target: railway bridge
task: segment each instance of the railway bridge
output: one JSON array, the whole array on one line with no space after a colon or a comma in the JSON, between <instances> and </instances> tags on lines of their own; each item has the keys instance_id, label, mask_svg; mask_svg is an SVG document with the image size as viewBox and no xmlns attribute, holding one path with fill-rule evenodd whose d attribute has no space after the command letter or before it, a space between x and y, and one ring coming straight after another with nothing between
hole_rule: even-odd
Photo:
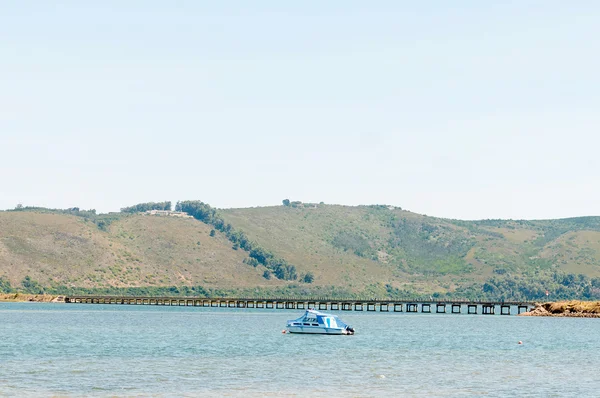
<instances>
[{"instance_id":1,"label":"railway bridge","mask_svg":"<svg viewBox=\"0 0 600 398\"><path fill-rule=\"evenodd\" d=\"M143 305L154 306L182 306L218 308L246 308L285 309L290 310L311 308L323 311L347 311L390 312L453 314L515 315L520 314L534 308L535 304L531 302L503 301L441 300L404 300L370 299L291 298L214 298L192 297L94 296L81 295L65 297L65 303L84 304Z\"/></svg>"}]
</instances>

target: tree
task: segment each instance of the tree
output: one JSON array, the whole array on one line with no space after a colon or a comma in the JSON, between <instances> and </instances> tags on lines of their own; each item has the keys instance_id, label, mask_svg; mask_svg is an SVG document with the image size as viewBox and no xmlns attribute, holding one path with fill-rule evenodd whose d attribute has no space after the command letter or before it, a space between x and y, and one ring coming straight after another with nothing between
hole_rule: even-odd
<instances>
[{"instance_id":1,"label":"tree","mask_svg":"<svg viewBox=\"0 0 600 398\"><path fill-rule=\"evenodd\" d=\"M209 235L212 237L214 237L216 233L214 229L211 230Z\"/></svg>"},{"instance_id":2,"label":"tree","mask_svg":"<svg viewBox=\"0 0 600 398\"><path fill-rule=\"evenodd\" d=\"M44 288L36 281L32 280L30 276L26 276L21 283L22 286L27 293L38 294L44 294Z\"/></svg>"},{"instance_id":3,"label":"tree","mask_svg":"<svg viewBox=\"0 0 600 398\"><path fill-rule=\"evenodd\" d=\"M260 263L264 265L268 265L268 260L272 258L274 256L273 255L261 247L256 247L250 251L250 257L254 258Z\"/></svg>"},{"instance_id":4,"label":"tree","mask_svg":"<svg viewBox=\"0 0 600 398\"><path fill-rule=\"evenodd\" d=\"M314 275L309 271L303 276L302 281L305 283L312 283L314 280Z\"/></svg>"},{"instance_id":5,"label":"tree","mask_svg":"<svg viewBox=\"0 0 600 398\"><path fill-rule=\"evenodd\" d=\"M107 223L105 220L100 220L96 223L98 227L98 228L103 231L106 231L107 229L108 224Z\"/></svg>"},{"instance_id":6,"label":"tree","mask_svg":"<svg viewBox=\"0 0 600 398\"><path fill-rule=\"evenodd\" d=\"M289 199L285 199L282 201L283 205L284 206L285 206L289 207L290 205L290 201Z\"/></svg>"},{"instance_id":7,"label":"tree","mask_svg":"<svg viewBox=\"0 0 600 398\"><path fill-rule=\"evenodd\" d=\"M288 264L285 260L280 260L276 261L272 261L269 265L269 269L270 267L273 271L274 275L279 279L284 280L296 280L297 276L296 267L293 265Z\"/></svg>"},{"instance_id":8,"label":"tree","mask_svg":"<svg viewBox=\"0 0 600 398\"><path fill-rule=\"evenodd\" d=\"M265 270L263 274L263 277L268 280L272 279L271 278L271 271L267 270Z\"/></svg>"},{"instance_id":9,"label":"tree","mask_svg":"<svg viewBox=\"0 0 600 398\"><path fill-rule=\"evenodd\" d=\"M5 293L11 293L13 290L11 284L9 280L4 278L5 277L0 277L0 292Z\"/></svg>"}]
</instances>

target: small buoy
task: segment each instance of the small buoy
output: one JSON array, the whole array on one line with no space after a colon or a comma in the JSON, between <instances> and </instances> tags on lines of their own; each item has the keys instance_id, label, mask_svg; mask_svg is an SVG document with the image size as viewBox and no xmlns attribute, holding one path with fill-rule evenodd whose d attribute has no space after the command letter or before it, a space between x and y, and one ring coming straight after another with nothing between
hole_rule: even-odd
<instances>
[{"instance_id":1,"label":"small buoy","mask_svg":"<svg viewBox=\"0 0 600 398\"><path fill-rule=\"evenodd\" d=\"M386 378L385 375L378 375L377 377L380 379L385 379Z\"/></svg>"},{"instance_id":2,"label":"small buoy","mask_svg":"<svg viewBox=\"0 0 600 398\"><path fill-rule=\"evenodd\" d=\"M285 330L282 330L282 333L285 334L287 333L287 330L283 329Z\"/></svg>"},{"instance_id":3,"label":"small buoy","mask_svg":"<svg viewBox=\"0 0 600 398\"><path fill-rule=\"evenodd\" d=\"M522 345L523 343L524 342L520 341L519 340L518 345Z\"/></svg>"}]
</instances>

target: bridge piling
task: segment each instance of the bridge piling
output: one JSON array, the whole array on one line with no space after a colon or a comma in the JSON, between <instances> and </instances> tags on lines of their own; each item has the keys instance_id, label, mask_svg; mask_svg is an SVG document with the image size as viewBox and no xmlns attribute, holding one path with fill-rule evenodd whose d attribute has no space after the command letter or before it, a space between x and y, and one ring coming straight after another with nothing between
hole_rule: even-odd
<instances>
[{"instance_id":1,"label":"bridge piling","mask_svg":"<svg viewBox=\"0 0 600 398\"><path fill-rule=\"evenodd\" d=\"M486 304L482 304L482 314L489 315L493 315L495 312L495 305Z\"/></svg>"},{"instance_id":2,"label":"bridge piling","mask_svg":"<svg viewBox=\"0 0 600 398\"><path fill-rule=\"evenodd\" d=\"M526 305L519 305L518 308L518 314L521 314L523 312L527 312L528 310L528 306Z\"/></svg>"}]
</instances>

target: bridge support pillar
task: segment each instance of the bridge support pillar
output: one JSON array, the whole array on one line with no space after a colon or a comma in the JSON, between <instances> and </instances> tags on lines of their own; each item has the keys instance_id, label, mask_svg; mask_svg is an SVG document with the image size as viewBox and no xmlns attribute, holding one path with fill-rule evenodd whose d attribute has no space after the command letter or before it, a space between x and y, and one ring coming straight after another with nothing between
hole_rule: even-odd
<instances>
[{"instance_id":1,"label":"bridge support pillar","mask_svg":"<svg viewBox=\"0 0 600 398\"><path fill-rule=\"evenodd\" d=\"M477 314L477 305L475 304L468 304L467 307L467 313L470 314Z\"/></svg>"},{"instance_id":2,"label":"bridge support pillar","mask_svg":"<svg viewBox=\"0 0 600 398\"><path fill-rule=\"evenodd\" d=\"M361 303L355 303L354 308L355 311L363 311L363 304Z\"/></svg>"},{"instance_id":3,"label":"bridge support pillar","mask_svg":"<svg viewBox=\"0 0 600 398\"><path fill-rule=\"evenodd\" d=\"M511 313L511 306L509 305L501 305L500 310L501 315L510 315Z\"/></svg>"},{"instance_id":4,"label":"bridge support pillar","mask_svg":"<svg viewBox=\"0 0 600 398\"><path fill-rule=\"evenodd\" d=\"M518 314L524 313L528 311L528 306L526 305L519 305L518 308Z\"/></svg>"},{"instance_id":5,"label":"bridge support pillar","mask_svg":"<svg viewBox=\"0 0 600 398\"><path fill-rule=\"evenodd\" d=\"M367 303L367 311L371 311L372 312L376 310L376 304L374 303Z\"/></svg>"},{"instance_id":6,"label":"bridge support pillar","mask_svg":"<svg viewBox=\"0 0 600 398\"><path fill-rule=\"evenodd\" d=\"M461 304L452 304L452 307L451 312L454 314L460 314L461 312Z\"/></svg>"},{"instance_id":7,"label":"bridge support pillar","mask_svg":"<svg viewBox=\"0 0 600 398\"><path fill-rule=\"evenodd\" d=\"M442 303L437 303L436 306L436 313L445 313L446 311L446 304Z\"/></svg>"},{"instance_id":8,"label":"bridge support pillar","mask_svg":"<svg viewBox=\"0 0 600 398\"><path fill-rule=\"evenodd\" d=\"M421 306L421 312L424 313L431 313L431 305L428 303L423 303Z\"/></svg>"},{"instance_id":9,"label":"bridge support pillar","mask_svg":"<svg viewBox=\"0 0 600 398\"><path fill-rule=\"evenodd\" d=\"M418 304L412 303L407 303L406 306L406 312L418 312Z\"/></svg>"},{"instance_id":10,"label":"bridge support pillar","mask_svg":"<svg viewBox=\"0 0 600 398\"><path fill-rule=\"evenodd\" d=\"M381 303L380 306L380 312L389 312L389 304L385 303Z\"/></svg>"},{"instance_id":11,"label":"bridge support pillar","mask_svg":"<svg viewBox=\"0 0 600 398\"><path fill-rule=\"evenodd\" d=\"M402 312L403 310L403 304L401 303L394 303L393 306L394 309L392 310L395 312Z\"/></svg>"},{"instance_id":12,"label":"bridge support pillar","mask_svg":"<svg viewBox=\"0 0 600 398\"><path fill-rule=\"evenodd\" d=\"M495 305L493 304L483 304L482 307L482 312L483 314L492 315L495 313Z\"/></svg>"}]
</instances>

